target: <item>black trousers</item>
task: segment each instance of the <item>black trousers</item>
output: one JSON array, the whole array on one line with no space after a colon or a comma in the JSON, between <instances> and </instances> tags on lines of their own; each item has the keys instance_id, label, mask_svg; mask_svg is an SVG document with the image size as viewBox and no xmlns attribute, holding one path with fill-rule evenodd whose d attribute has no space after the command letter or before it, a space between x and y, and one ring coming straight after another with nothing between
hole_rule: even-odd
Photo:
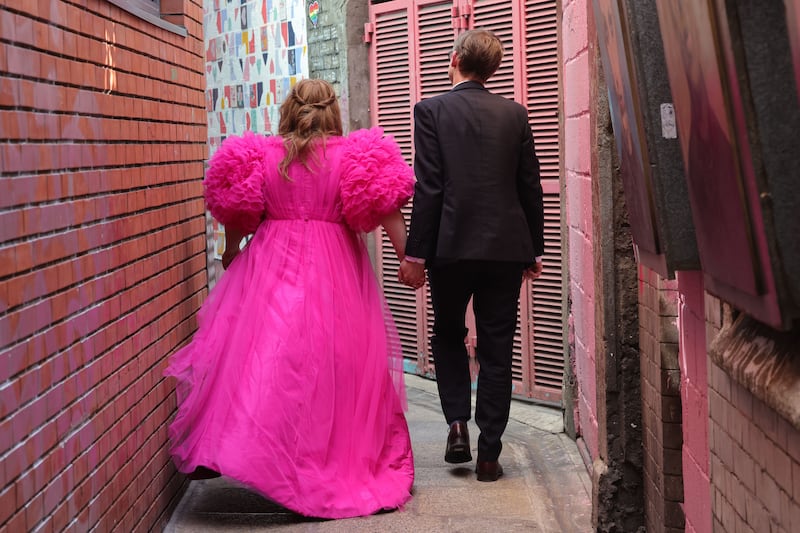
<instances>
[{"instance_id":1,"label":"black trousers","mask_svg":"<svg viewBox=\"0 0 800 533\"><path fill-rule=\"evenodd\" d=\"M502 449L501 437L508 423L512 388L512 365L513 339L517 321L518 303L524 265L520 263L492 261L460 261L433 265L428 270L431 295L434 313L433 336L431 340L438 389L444 415L448 424L457 420L468 421L471 417L471 387L468 356L465 344L465 312L472 297L477 332L477 357L479 365L475 419L480 431L478 442L478 461L496 461Z\"/></svg>"}]
</instances>

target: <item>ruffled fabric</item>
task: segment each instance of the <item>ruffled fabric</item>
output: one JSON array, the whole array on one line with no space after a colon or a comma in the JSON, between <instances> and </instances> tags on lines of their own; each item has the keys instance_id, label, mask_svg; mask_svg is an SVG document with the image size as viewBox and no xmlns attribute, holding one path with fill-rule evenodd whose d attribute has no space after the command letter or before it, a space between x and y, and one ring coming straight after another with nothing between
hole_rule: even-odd
<instances>
[{"instance_id":1,"label":"ruffled fabric","mask_svg":"<svg viewBox=\"0 0 800 533\"><path fill-rule=\"evenodd\" d=\"M350 226L357 231L370 232L377 228L384 217L404 205L413 194L414 182L413 171L404 159L397 144L392 137L385 137L381 128L374 128L354 131L348 137L343 147L341 188L342 210L345 219Z\"/></svg>"},{"instance_id":2,"label":"ruffled fabric","mask_svg":"<svg viewBox=\"0 0 800 533\"><path fill-rule=\"evenodd\" d=\"M214 218L226 226L230 226L249 233L255 232L265 215L265 198L264 194L265 174L263 155L268 146L280 143L280 139L256 135L247 131L243 136L235 136L227 138L211 158L204 182L205 199L209 210Z\"/></svg>"},{"instance_id":3,"label":"ruffled fabric","mask_svg":"<svg viewBox=\"0 0 800 533\"><path fill-rule=\"evenodd\" d=\"M403 409L402 351L397 331L377 279L363 238L345 220L342 213L341 174L345 137L332 137L318 147L308 166L296 161L289 166L290 181L279 175L278 166L285 154L281 137L246 136L229 140L214 158L210 190L216 216L257 230L209 294L198 317L198 329L191 342L172 355L165 374L175 379L178 405L175 418L169 427L170 452L180 472L191 472L199 466L210 468L243 484L267 498L302 515L325 518L346 518L401 507L410 499L414 478L413 452ZM366 177L384 179L375 168Z\"/></svg>"}]
</instances>

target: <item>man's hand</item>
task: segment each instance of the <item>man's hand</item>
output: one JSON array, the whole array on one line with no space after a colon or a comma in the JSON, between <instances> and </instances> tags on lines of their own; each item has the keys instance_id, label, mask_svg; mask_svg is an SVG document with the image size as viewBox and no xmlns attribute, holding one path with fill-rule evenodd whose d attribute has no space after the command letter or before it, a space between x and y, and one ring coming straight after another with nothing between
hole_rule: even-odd
<instances>
[{"instance_id":1,"label":"man's hand","mask_svg":"<svg viewBox=\"0 0 800 533\"><path fill-rule=\"evenodd\" d=\"M405 259L401 262L398 274L398 280L404 284L415 289L421 288L425 282L425 267L423 263L411 262Z\"/></svg>"},{"instance_id":2,"label":"man's hand","mask_svg":"<svg viewBox=\"0 0 800 533\"><path fill-rule=\"evenodd\" d=\"M523 271L523 279L534 280L540 277L543 269L543 264L541 261L534 263L534 265L528 268Z\"/></svg>"}]
</instances>

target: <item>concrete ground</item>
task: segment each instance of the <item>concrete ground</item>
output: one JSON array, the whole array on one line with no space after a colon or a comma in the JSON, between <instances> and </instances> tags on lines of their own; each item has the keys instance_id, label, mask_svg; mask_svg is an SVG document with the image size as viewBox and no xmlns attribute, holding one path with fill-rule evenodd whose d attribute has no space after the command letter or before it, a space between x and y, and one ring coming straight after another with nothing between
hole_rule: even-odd
<instances>
[{"instance_id":1,"label":"concrete ground","mask_svg":"<svg viewBox=\"0 0 800 533\"><path fill-rule=\"evenodd\" d=\"M441 413L435 383L424 378L406 375L409 409L407 413L415 459L415 481L412 499L402 510L365 517L330 521L304 518L282 508L226 478L192 482L165 529L166 533L245 532L276 531L318 533L342 532L351 533L416 532L449 533L510 532L583 533L591 531L591 482L575 443L562 432L562 416L559 410L515 401L512 406L511 418L504 437L504 448L500 460L506 474L495 483L476 482L473 462L462 465L448 465L443 459L447 428ZM469 421L474 457L478 431L477 427Z\"/></svg>"}]
</instances>

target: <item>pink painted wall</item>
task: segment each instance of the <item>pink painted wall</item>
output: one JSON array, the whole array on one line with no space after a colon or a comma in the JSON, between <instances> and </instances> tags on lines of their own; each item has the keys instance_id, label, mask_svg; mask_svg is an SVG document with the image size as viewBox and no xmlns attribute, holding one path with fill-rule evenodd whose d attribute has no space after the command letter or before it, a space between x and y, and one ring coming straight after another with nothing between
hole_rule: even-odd
<instances>
[{"instance_id":1,"label":"pink painted wall","mask_svg":"<svg viewBox=\"0 0 800 533\"><path fill-rule=\"evenodd\" d=\"M679 297L680 358L683 431L683 464L685 531L689 533L708 533L712 532L711 513L711 497L709 471L708 408L708 361L706 345L706 326L704 308L704 289L701 271L686 271L677 273Z\"/></svg>"},{"instance_id":2,"label":"pink painted wall","mask_svg":"<svg viewBox=\"0 0 800 533\"><path fill-rule=\"evenodd\" d=\"M592 238L591 127L590 52L588 33L588 14L591 7L586 0L565 0L563 4L562 37L564 104L564 168L566 187L566 216L568 235L570 280L569 291L571 301L570 318L570 339L574 341L576 366L575 370L578 383L577 416L578 431L585 441L593 459L598 458L598 437L595 348L594 289L594 252Z\"/></svg>"}]
</instances>

